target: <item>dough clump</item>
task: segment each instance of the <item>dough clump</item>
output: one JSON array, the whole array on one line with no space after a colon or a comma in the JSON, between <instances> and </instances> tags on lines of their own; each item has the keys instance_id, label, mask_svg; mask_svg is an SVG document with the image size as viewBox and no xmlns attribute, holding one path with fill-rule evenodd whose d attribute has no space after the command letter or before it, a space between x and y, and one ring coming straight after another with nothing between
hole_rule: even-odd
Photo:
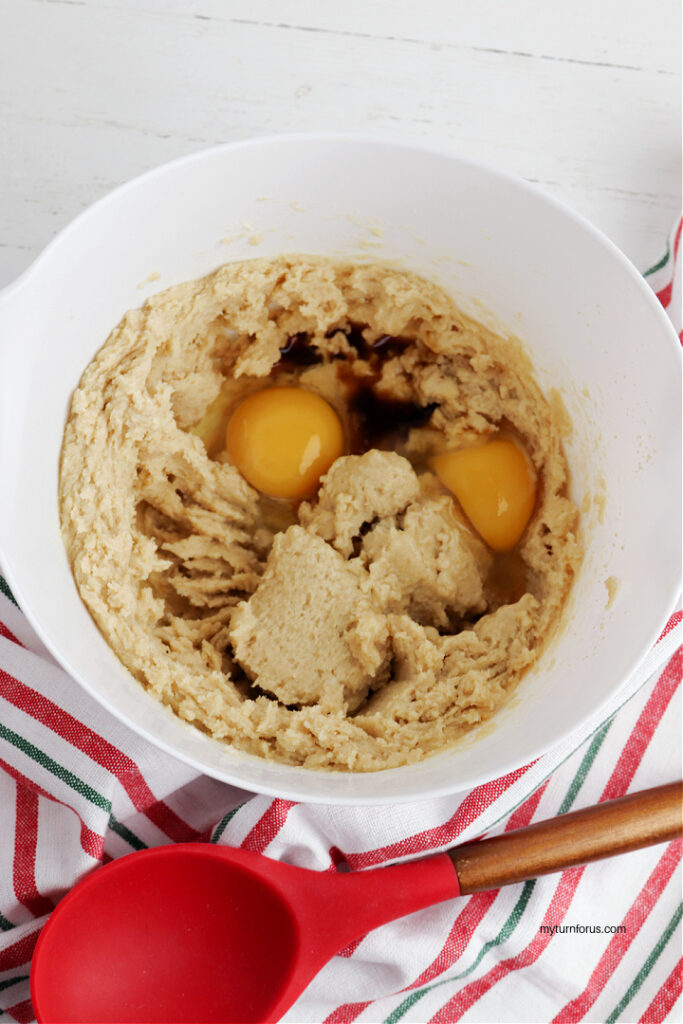
<instances>
[{"instance_id":1,"label":"dough clump","mask_svg":"<svg viewBox=\"0 0 683 1024\"><path fill-rule=\"evenodd\" d=\"M169 288L125 316L86 369L72 401L63 444L59 489L62 532L76 584L99 629L130 673L178 715L216 738L255 755L313 769L372 771L411 763L442 749L497 710L556 630L581 556L576 505L568 498L561 415L539 390L521 346L465 316L438 286L392 266L343 264L316 257L295 256L226 265L204 279ZM250 487L220 448L225 413L243 396L274 380L314 390L334 406L344 426L351 452L333 462L316 495L296 506L265 498ZM516 551L495 557L469 525L429 467L428 455L493 439L503 429L520 438L542 483L534 513ZM353 447L353 380L371 382L377 396L425 410L422 421L367 451ZM281 352L293 339L305 339L310 358L296 369L282 369ZM216 421L213 440L199 426ZM388 337L397 343L380 358L379 354Z\"/></svg>"},{"instance_id":2,"label":"dough clump","mask_svg":"<svg viewBox=\"0 0 683 1024\"><path fill-rule=\"evenodd\" d=\"M362 592L359 575L330 545L294 524L275 538L260 585L250 599L238 606L232 618L230 634L236 659L261 688L273 694L284 704L316 705L328 712L345 712L355 709L366 696L371 682L386 661L389 652L386 620Z\"/></svg>"}]
</instances>

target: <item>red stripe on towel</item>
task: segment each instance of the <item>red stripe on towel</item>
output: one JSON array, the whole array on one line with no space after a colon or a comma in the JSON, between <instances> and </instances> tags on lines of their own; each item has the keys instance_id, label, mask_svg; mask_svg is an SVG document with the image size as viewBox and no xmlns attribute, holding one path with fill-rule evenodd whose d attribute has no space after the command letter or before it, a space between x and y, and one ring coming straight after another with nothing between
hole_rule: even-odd
<instances>
[{"instance_id":1,"label":"red stripe on towel","mask_svg":"<svg viewBox=\"0 0 683 1024\"><path fill-rule=\"evenodd\" d=\"M39 798L37 793L16 780L16 812L15 843L13 867L13 880L14 890L18 900L36 918L50 913L54 908L52 901L38 892L35 876L35 870L38 833Z\"/></svg>"}]
</instances>

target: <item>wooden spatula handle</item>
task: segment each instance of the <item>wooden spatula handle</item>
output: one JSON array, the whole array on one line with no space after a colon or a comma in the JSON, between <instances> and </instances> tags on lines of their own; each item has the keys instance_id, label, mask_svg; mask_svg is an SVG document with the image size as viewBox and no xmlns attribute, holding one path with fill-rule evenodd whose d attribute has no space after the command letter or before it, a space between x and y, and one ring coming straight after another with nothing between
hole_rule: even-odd
<instances>
[{"instance_id":1,"label":"wooden spatula handle","mask_svg":"<svg viewBox=\"0 0 683 1024\"><path fill-rule=\"evenodd\" d=\"M683 782L679 781L576 811L505 834L464 845L448 851L456 870L463 895L529 879L679 837L683 830Z\"/></svg>"}]
</instances>

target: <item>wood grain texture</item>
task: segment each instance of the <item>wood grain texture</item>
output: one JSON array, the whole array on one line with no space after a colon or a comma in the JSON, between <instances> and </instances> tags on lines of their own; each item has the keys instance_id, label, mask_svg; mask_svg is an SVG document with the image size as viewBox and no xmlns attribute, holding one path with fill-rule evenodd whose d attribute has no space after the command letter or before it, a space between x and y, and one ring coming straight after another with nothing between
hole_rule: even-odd
<instances>
[{"instance_id":1,"label":"wood grain texture","mask_svg":"<svg viewBox=\"0 0 683 1024\"><path fill-rule=\"evenodd\" d=\"M456 870L463 895L522 881L679 838L683 830L683 782L678 781L576 811L511 832L458 847L448 852Z\"/></svg>"},{"instance_id":2,"label":"wood grain texture","mask_svg":"<svg viewBox=\"0 0 683 1024\"><path fill-rule=\"evenodd\" d=\"M0 285L8 283L73 216L112 187L157 164L214 143L279 131L343 129L453 144L463 153L535 182L591 219L642 268L657 258L680 205L680 14L677 0L658 0L655 17L641 2L612 0L538 3L534 0L452 0L344 0L138 0L3 0L0 9L0 109L3 140L0 170Z\"/></svg>"}]
</instances>

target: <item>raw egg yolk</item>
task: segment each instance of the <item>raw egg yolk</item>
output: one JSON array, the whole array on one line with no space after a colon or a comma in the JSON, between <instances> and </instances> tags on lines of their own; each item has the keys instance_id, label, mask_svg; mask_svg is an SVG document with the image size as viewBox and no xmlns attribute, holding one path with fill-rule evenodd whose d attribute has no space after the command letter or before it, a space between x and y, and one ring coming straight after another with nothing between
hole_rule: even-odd
<instances>
[{"instance_id":1,"label":"raw egg yolk","mask_svg":"<svg viewBox=\"0 0 683 1024\"><path fill-rule=\"evenodd\" d=\"M442 482L455 496L473 526L490 548L497 552L510 551L521 538L534 508L536 493L536 475L530 460L524 451L512 440L500 438L478 446L445 453L431 458L430 464Z\"/></svg>"},{"instance_id":2,"label":"raw egg yolk","mask_svg":"<svg viewBox=\"0 0 683 1024\"><path fill-rule=\"evenodd\" d=\"M340 420L333 408L319 395L301 388L284 386L263 389L248 396L237 406L228 424L226 434L226 449L228 456L249 483L260 491L273 497L299 499L311 495L321 477L344 451L344 437Z\"/></svg>"}]
</instances>

